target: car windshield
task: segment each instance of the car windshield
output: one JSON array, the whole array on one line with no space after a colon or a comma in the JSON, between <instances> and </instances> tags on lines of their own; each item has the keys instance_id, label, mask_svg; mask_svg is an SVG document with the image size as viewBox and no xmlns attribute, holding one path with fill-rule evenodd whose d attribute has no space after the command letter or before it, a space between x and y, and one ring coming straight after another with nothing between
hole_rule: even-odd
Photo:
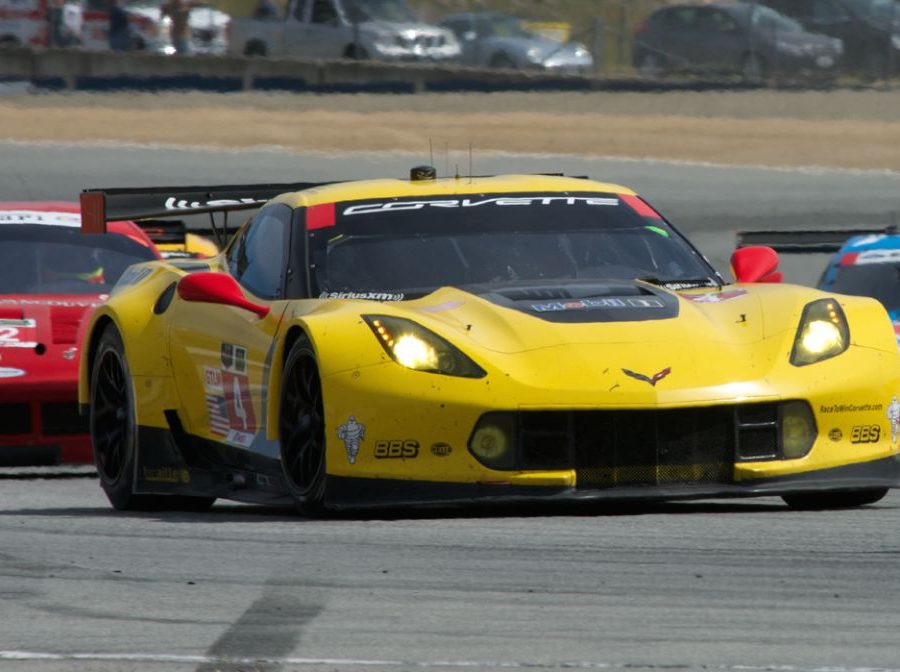
<instances>
[{"instance_id":1,"label":"car windshield","mask_svg":"<svg viewBox=\"0 0 900 672\"><path fill-rule=\"evenodd\" d=\"M350 21L356 22L371 21L383 21L397 23L413 23L420 22L419 18L403 0L344 0Z\"/></svg>"},{"instance_id":2,"label":"car windshield","mask_svg":"<svg viewBox=\"0 0 900 672\"><path fill-rule=\"evenodd\" d=\"M804 32L802 25L796 21L783 15L768 7L761 5L752 5L746 10L751 12L753 28L758 31L789 33L797 33Z\"/></svg>"},{"instance_id":3,"label":"car windshield","mask_svg":"<svg viewBox=\"0 0 900 672\"><path fill-rule=\"evenodd\" d=\"M521 38L532 38L536 35L523 27L521 19L511 16L496 15L483 18L477 22L480 34L486 37Z\"/></svg>"},{"instance_id":4,"label":"car windshield","mask_svg":"<svg viewBox=\"0 0 900 672\"><path fill-rule=\"evenodd\" d=\"M895 0L846 0L847 4L854 12L871 20L879 24L884 24L889 23L892 19L895 21L900 20L900 3Z\"/></svg>"},{"instance_id":5,"label":"car windshield","mask_svg":"<svg viewBox=\"0 0 900 672\"><path fill-rule=\"evenodd\" d=\"M76 228L41 225L0 225L0 294L101 294L109 291L127 267L132 264L155 259L153 252L147 247L119 234L83 234Z\"/></svg>"},{"instance_id":6,"label":"car windshield","mask_svg":"<svg viewBox=\"0 0 900 672\"><path fill-rule=\"evenodd\" d=\"M900 264L880 263L837 267L835 280L831 288L834 291L846 294L872 297L880 301L888 311L900 311Z\"/></svg>"},{"instance_id":7,"label":"car windshield","mask_svg":"<svg viewBox=\"0 0 900 672\"><path fill-rule=\"evenodd\" d=\"M383 295L387 298L413 298L443 286L491 285L498 286L575 281L639 279L676 286L714 285L719 277L695 249L661 217L641 215L624 201L635 197L612 194L571 193L481 194L347 202L308 209L315 296ZM329 224L319 227L311 222L322 222L315 208L329 208ZM637 209L650 209L635 199Z\"/></svg>"}]
</instances>

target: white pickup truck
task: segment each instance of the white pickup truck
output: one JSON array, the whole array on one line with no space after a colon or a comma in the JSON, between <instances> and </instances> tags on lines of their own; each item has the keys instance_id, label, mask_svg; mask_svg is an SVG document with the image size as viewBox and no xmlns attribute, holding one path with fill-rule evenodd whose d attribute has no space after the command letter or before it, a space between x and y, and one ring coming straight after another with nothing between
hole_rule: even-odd
<instances>
[{"instance_id":1,"label":"white pickup truck","mask_svg":"<svg viewBox=\"0 0 900 672\"><path fill-rule=\"evenodd\" d=\"M403 0L290 0L283 17L232 19L230 51L237 54L265 56L290 56L326 59L348 58L396 61L446 61L457 59L462 51L452 31L423 22Z\"/></svg>"}]
</instances>

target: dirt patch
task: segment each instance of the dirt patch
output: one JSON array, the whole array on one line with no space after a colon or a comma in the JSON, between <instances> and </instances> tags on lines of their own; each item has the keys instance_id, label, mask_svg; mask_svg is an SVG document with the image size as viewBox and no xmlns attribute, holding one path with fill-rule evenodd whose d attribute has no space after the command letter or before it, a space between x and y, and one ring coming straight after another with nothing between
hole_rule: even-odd
<instances>
[{"instance_id":1,"label":"dirt patch","mask_svg":"<svg viewBox=\"0 0 900 672\"><path fill-rule=\"evenodd\" d=\"M293 151L425 150L431 141L435 148L492 150L514 152L583 154L704 161L723 163L900 170L900 93L871 91L797 94L785 93L682 94L524 94L388 96L210 95L73 95L9 97L0 103L0 135L8 139L64 141L98 140L238 147L277 145Z\"/></svg>"}]
</instances>

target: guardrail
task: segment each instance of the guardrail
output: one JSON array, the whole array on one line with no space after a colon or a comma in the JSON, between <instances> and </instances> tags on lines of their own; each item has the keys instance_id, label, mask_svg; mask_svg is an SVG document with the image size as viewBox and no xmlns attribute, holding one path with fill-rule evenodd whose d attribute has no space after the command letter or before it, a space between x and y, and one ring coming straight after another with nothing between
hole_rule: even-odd
<instances>
[{"instance_id":1,"label":"guardrail","mask_svg":"<svg viewBox=\"0 0 900 672\"><path fill-rule=\"evenodd\" d=\"M324 93L388 93L411 94L424 92L573 91L649 91L747 89L755 86L733 81L699 81L663 82L634 79L616 79L535 72L507 71L418 63L387 63L370 61L281 59L233 56L169 56L140 52L94 52L71 49L34 49L9 47L0 49L0 81L26 81L41 89L93 91L129 90L157 91L168 90L196 90L214 92L231 92L255 90Z\"/></svg>"}]
</instances>

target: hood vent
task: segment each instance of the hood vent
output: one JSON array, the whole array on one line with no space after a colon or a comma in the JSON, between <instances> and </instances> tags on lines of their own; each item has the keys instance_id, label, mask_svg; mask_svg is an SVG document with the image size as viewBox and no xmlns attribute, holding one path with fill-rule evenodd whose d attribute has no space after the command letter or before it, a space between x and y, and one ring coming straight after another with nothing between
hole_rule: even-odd
<instances>
[{"instance_id":1,"label":"hood vent","mask_svg":"<svg viewBox=\"0 0 900 672\"><path fill-rule=\"evenodd\" d=\"M502 297L515 301L545 301L567 299L572 298L572 294L567 289L559 287L546 287L542 288L532 288L508 289L498 292Z\"/></svg>"}]
</instances>

